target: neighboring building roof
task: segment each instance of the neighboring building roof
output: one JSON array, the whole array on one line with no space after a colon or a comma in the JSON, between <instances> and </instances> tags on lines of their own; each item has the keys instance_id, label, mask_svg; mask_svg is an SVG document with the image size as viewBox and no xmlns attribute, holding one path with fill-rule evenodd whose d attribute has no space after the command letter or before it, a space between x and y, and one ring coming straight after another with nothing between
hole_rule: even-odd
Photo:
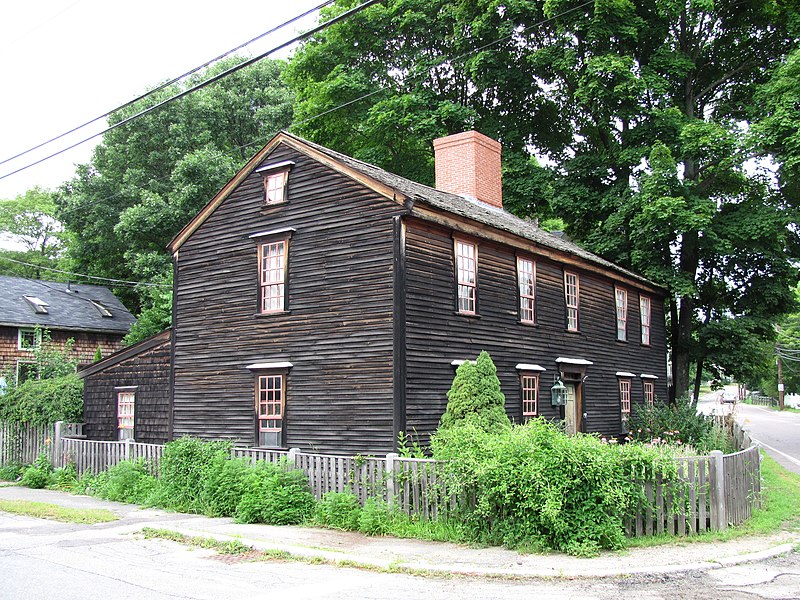
<instances>
[{"instance_id":1,"label":"neighboring building roof","mask_svg":"<svg viewBox=\"0 0 800 600\"><path fill-rule=\"evenodd\" d=\"M49 329L126 334L136 320L133 316L108 288L100 286L38 280L16 277L0 276L0 325L18 327L33 327L38 325Z\"/></svg>"},{"instance_id":2,"label":"neighboring building roof","mask_svg":"<svg viewBox=\"0 0 800 600\"><path fill-rule=\"evenodd\" d=\"M435 209L459 216L531 241L540 246L573 256L664 292L663 288L641 276L587 251L566 238L548 233L532 223L519 218L504 210L484 203L476 199L441 191L388 172L380 168L283 131L277 135L259 152L246 165L170 243L169 248L174 254L185 241L213 212L216 208L264 159L275 146L282 142L301 152L305 149L311 150L312 156L319 158L322 154L327 160L340 165L349 173L368 186L374 181L373 189L389 197L423 203Z\"/></svg>"},{"instance_id":3,"label":"neighboring building roof","mask_svg":"<svg viewBox=\"0 0 800 600\"><path fill-rule=\"evenodd\" d=\"M122 362L154 348L160 345L171 341L171 328L118 351L82 369L77 372L78 377L82 379L114 366Z\"/></svg>"}]
</instances>

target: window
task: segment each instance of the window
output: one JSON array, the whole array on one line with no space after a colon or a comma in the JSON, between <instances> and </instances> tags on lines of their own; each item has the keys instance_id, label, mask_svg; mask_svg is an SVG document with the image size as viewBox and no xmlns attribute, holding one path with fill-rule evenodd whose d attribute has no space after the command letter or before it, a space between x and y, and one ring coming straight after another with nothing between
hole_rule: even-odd
<instances>
[{"instance_id":1,"label":"window","mask_svg":"<svg viewBox=\"0 0 800 600\"><path fill-rule=\"evenodd\" d=\"M128 391L118 391L117 396L118 440L134 439L134 423L135 401L135 391L126 390Z\"/></svg>"},{"instance_id":2,"label":"window","mask_svg":"<svg viewBox=\"0 0 800 600\"><path fill-rule=\"evenodd\" d=\"M538 375L522 374L521 379L522 414L523 422L528 420L538 415L538 387L539 379Z\"/></svg>"},{"instance_id":3,"label":"window","mask_svg":"<svg viewBox=\"0 0 800 600\"><path fill-rule=\"evenodd\" d=\"M280 312L285 310L286 266L286 260L288 243L287 239L273 242L264 243L259 246L260 296L260 313Z\"/></svg>"},{"instance_id":4,"label":"window","mask_svg":"<svg viewBox=\"0 0 800 600\"><path fill-rule=\"evenodd\" d=\"M531 323L535 323L535 279L536 275L534 262L528 259L518 258L517 265L519 292L519 317L522 322Z\"/></svg>"},{"instance_id":5,"label":"window","mask_svg":"<svg viewBox=\"0 0 800 600\"><path fill-rule=\"evenodd\" d=\"M651 302L649 297L645 296L640 296L640 307L641 329L641 343L644 345L650 345L651 323Z\"/></svg>"},{"instance_id":6,"label":"window","mask_svg":"<svg viewBox=\"0 0 800 600\"><path fill-rule=\"evenodd\" d=\"M258 440L259 446L276 447L282 447L283 420L285 389L285 378L283 374L257 375L256 408L258 427Z\"/></svg>"},{"instance_id":7,"label":"window","mask_svg":"<svg viewBox=\"0 0 800 600\"><path fill-rule=\"evenodd\" d=\"M619 379L619 389L621 408L621 412L623 421L627 421L630 416L631 410L631 379Z\"/></svg>"},{"instance_id":8,"label":"window","mask_svg":"<svg viewBox=\"0 0 800 600\"><path fill-rule=\"evenodd\" d=\"M565 293L567 312L567 331L578 331L578 318L579 296L579 282L578 275L570 272L565 272Z\"/></svg>"},{"instance_id":9,"label":"window","mask_svg":"<svg viewBox=\"0 0 800 600\"><path fill-rule=\"evenodd\" d=\"M457 282L458 312L465 314L476 314L476 285L477 263L477 247L475 244L459 240L455 240L457 278Z\"/></svg>"},{"instance_id":10,"label":"window","mask_svg":"<svg viewBox=\"0 0 800 600\"><path fill-rule=\"evenodd\" d=\"M16 364L16 379L17 385L20 385L26 381L33 379L38 379L39 376L37 366L35 362L31 361L18 360Z\"/></svg>"},{"instance_id":11,"label":"window","mask_svg":"<svg viewBox=\"0 0 800 600\"><path fill-rule=\"evenodd\" d=\"M288 170L264 175L265 203L268 205L280 204L286 202L286 184L288 177Z\"/></svg>"},{"instance_id":12,"label":"window","mask_svg":"<svg viewBox=\"0 0 800 600\"><path fill-rule=\"evenodd\" d=\"M18 349L26 351L33 351L41 345L42 338L42 334L41 330L32 328L20 328L18 331Z\"/></svg>"},{"instance_id":13,"label":"window","mask_svg":"<svg viewBox=\"0 0 800 600\"><path fill-rule=\"evenodd\" d=\"M627 291L619 288L615 288L617 331L617 340L624 341L627 339Z\"/></svg>"},{"instance_id":14,"label":"window","mask_svg":"<svg viewBox=\"0 0 800 600\"><path fill-rule=\"evenodd\" d=\"M655 396L654 387L654 383L651 381L644 381L643 383L644 395L645 403L650 406L654 405Z\"/></svg>"}]
</instances>

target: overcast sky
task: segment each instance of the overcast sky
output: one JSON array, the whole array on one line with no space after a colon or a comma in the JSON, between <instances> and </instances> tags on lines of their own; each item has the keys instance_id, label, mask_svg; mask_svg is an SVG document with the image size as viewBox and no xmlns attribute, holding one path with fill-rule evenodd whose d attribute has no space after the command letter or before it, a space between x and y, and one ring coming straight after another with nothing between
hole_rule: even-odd
<instances>
[{"instance_id":1,"label":"overcast sky","mask_svg":"<svg viewBox=\"0 0 800 600\"><path fill-rule=\"evenodd\" d=\"M224 2L205 0L139 0L125 3L113 0L44 0L15 2L7 0L0 9L0 54L2 62L3 92L0 96L0 161L94 118L135 97L161 81L175 77L301 13L323 0L228 0ZM99 137L63 154L16 174L0 178L0 199L10 199L36 185L52 189L72 176L75 164L88 162ZM105 128L104 120L76 134L18 159L0 165L0 177ZM248 56L259 54L315 24L314 18L307 18L239 52Z\"/></svg>"}]
</instances>

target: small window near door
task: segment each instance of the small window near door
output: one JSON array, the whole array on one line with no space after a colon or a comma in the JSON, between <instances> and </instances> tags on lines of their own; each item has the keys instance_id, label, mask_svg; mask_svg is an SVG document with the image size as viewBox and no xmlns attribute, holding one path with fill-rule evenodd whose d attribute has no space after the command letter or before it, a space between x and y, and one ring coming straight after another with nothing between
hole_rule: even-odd
<instances>
[{"instance_id":1,"label":"small window near door","mask_svg":"<svg viewBox=\"0 0 800 600\"><path fill-rule=\"evenodd\" d=\"M653 406L655 398L654 383L650 381L643 381L644 398L645 402L648 406Z\"/></svg>"},{"instance_id":2,"label":"small window near door","mask_svg":"<svg viewBox=\"0 0 800 600\"><path fill-rule=\"evenodd\" d=\"M134 439L135 402L135 391L121 391L117 393L118 440Z\"/></svg>"},{"instance_id":3,"label":"small window near door","mask_svg":"<svg viewBox=\"0 0 800 600\"><path fill-rule=\"evenodd\" d=\"M523 422L530 420L538 415L538 406L539 376L531 374L523 374L520 376L521 386L522 408L522 414Z\"/></svg>"},{"instance_id":4,"label":"small window near door","mask_svg":"<svg viewBox=\"0 0 800 600\"><path fill-rule=\"evenodd\" d=\"M619 379L619 391L621 410L622 420L626 422L629 420L631 411L631 379Z\"/></svg>"}]
</instances>

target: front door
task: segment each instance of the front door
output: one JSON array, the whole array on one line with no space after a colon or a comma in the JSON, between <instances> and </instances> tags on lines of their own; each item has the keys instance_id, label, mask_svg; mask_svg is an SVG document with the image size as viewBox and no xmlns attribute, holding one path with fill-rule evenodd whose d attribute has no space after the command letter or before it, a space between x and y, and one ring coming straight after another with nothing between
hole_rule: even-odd
<instances>
[{"instance_id":1,"label":"front door","mask_svg":"<svg viewBox=\"0 0 800 600\"><path fill-rule=\"evenodd\" d=\"M579 384L573 383L565 383L567 394L564 417L566 433L569 435L573 435L581 429L581 404Z\"/></svg>"}]
</instances>

